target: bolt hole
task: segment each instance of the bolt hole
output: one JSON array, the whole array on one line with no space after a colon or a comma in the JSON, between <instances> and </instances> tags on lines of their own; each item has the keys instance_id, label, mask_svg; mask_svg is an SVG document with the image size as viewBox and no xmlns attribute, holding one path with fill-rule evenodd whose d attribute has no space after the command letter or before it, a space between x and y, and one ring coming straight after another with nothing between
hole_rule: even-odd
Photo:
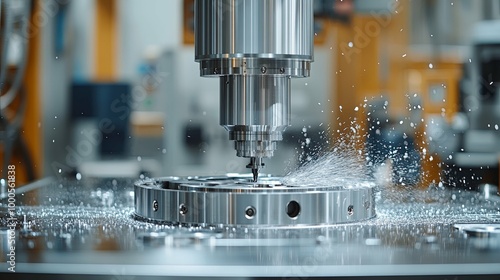
<instances>
[{"instance_id":1,"label":"bolt hole","mask_svg":"<svg viewBox=\"0 0 500 280\"><path fill-rule=\"evenodd\" d=\"M369 209L371 205L370 200L369 202L368 200L364 202L364 205L365 209Z\"/></svg>"},{"instance_id":2,"label":"bolt hole","mask_svg":"<svg viewBox=\"0 0 500 280\"><path fill-rule=\"evenodd\" d=\"M256 213L256 209L252 206L248 206L245 210L245 217L248 219L253 219Z\"/></svg>"},{"instance_id":3,"label":"bolt hole","mask_svg":"<svg viewBox=\"0 0 500 280\"><path fill-rule=\"evenodd\" d=\"M349 205L347 211L348 215L350 216L354 214L354 207L353 205Z\"/></svg>"},{"instance_id":4,"label":"bolt hole","mask_svg":"<svg viewBox=\"0 0 500 280\"><path fill-rule=\"evenodd\" d=\"M299 203L295 201L291 201L287 204L286 208L286 212L289 217L293 219L297 217L300 213L301 208Z\"/></svg>"},{"instance_id":5,"label":"bolt hole","mask_svg":"<svg viewBox=\"0 0 500 280\"><path fill-rule=\"evenodd\" d=\"M186 207L184 204L180 204L179 209L179 213L182 215L186 215L188 211L187 205Z\"/></svg>"}]
</instances>

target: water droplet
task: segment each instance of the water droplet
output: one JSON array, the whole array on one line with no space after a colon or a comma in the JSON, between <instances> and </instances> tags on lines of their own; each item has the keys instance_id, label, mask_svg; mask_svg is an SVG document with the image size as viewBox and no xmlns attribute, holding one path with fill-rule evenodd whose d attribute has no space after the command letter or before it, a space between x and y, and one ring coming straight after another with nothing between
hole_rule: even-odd
<instances>
[{"instance_id":1,"label":"water droplet","mask_svg":"<svg viewBox=\"0 0 500 280\"><path fill-rule=\"evenodd\" d=\"M166 153L166 149L164 149L166 148L162 149L162 154L165 154Z\"/></svg>"},{"instance_id":2,"label":"water droplet","mask_svg":"<svg viewBox=\"0 0 500 280\"><path fill-rule=\"evenodd\" d=\"M433 68L433 64L431 63L430 62L428 66L431 70Z\"/></svg>"},{"instance_id":3,"label":"water droplet","mask_svg":"<svg viewBox=\"0 0 500 280\"><path fill-rule=\"evenodd\" d=\"M429 161L433 161L433 156L430 156L429 159Z\"/></svg>"},{"instance_id":4,"label":"water droplet","mask_svg":"<svg viewBox=\"0 0 500 280\"><path fill-rule=\"evenodd\" d=\"M495 130L499 130L499 125L497 123L495 126Z\"/></svg>"},{"instance_id":5,"label":"water droplet","mask_svg":"<svg viewBox=\"0 0 500 280\"><path fill-rule=\"evenodd\" d=\"M354 111L359 111L359 107L357 105L354 109Z\"/></svg>"},{"instance_id":6,"label":"water droplet","mask_svg":"<svg viewBox=\"0 0 500 280\"><path fill-rule=\"evenodd\" d=\"M351 49L353 46L353 42L349 42L348 45Z\"/></svg>"},{"instance_id":7,"label":"water droplet","mask_svg":"<svg viewBox=\"0 0 500 280\"><path fill-rule=\"evenodd\" d=\"M142 159L141 155L140 157L139 155L137 158L137 162L138 160L140 162Z\"/></svg>"},{"instance_id":8,"label":"water droplet","mask_svg":"<svg viewBox=\"0 0 500 280\"><path fill-rule=\"evenodd\" d=\"M76 179L79 180L81 180L82 176L80 173L77 173L76 175Z\"/></svg>"},{"instance_id":9,"label":"water droplet","mask_svg":"<svg viewBox=\"0 0 500 280\"><path fill-rule=\"evenodd\" d=\"M60 175L62 173L62 169L59 169L58 172Z\"/></svg>"},{"instance_id":10,"label":"water droplet","mask_svg":"<svg viewBox=\"0 0 500 280\"><path fill-rule=\"evenodd\" d=\"M402 57L406 57L407 54L406 53L402 55Z\"/></svg>"}]
</instances>

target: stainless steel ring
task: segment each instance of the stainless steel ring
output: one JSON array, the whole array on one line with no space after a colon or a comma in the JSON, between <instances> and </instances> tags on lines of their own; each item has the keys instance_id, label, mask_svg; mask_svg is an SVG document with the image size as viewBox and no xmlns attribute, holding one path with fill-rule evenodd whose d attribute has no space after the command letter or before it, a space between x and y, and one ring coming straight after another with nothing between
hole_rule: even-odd
<instances>
[{"instance_id":1,"label":"stainless steel ring","mask_svg":"<svg viewBox=\"0 0 500 280\"><path fill-rule=\"evenodd\" d=\"M229 139L239 141L281 141L283 138L282 134L280 130L272 131L274 132L267 132L271 130L270 126L248 125L245 126L239 125L237 126L233 126L232 130L229 133Z\"/></svg>"},{"instance_id":2,"label":"stainless steel ring","mask_svg":"<svg viewBox=\"0 0 500 280\"><path fill-rule=\"evenodd\" d=\"M294 58L284 59L253 57L246 57L215 58L208 60L200 60L200 75L205 76L243 75L281 75L293 77L309 77L310 73L310 64L313 59Z\"/></svg>"},{"instance_id":3,"label":"stainless steel ring","mask_svg":"<svg viewBox=\"0 0 500 280\"><path fill-rule=\"evenodd\" d=\"M296 186L282 185L280 177L261 176L258 183L251 183L251 175L237 175L213 177L171 177L142 180L135 183L135 214L140 217L155 222L208 226L311 226L355 222L375 217L374 185L369 182L360 182L357 186L348 188L341 186L314 186L310 185Z\"/></svg>"}]
</instances>

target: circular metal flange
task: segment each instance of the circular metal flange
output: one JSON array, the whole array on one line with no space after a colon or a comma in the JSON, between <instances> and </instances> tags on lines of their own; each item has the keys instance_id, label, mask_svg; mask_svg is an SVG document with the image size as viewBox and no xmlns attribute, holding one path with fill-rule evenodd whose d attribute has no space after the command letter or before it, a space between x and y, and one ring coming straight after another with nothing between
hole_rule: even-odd
<instances>
[{"instance_id":1,"label":"circular metal flange","mask_svg":"<svg viewBox=\"0 0 500 280\"><path fill-rule=\"evenodd\" d=\"M500 224L455 224L454 226L456 229L464 231L467 235L468 236L472 237L485 238L490 238L494 237L496 238L500 238Z\"/></svg>"},{"instance_id":2,"label":"circular metal flange","mask_svg":"<svg viewBox=\"0 0 500 280\"><path fill-rule=\"evenodd\" d=\"M362 221L375 217L374 185L370 182L361 182L354 187L334 186L315 186L309 185L295 186L283 185L279 177L261 176L256 183L252 182L252 175L235 174L226 176L212 177L170 177L141 180L135 183L135 213L138 217L155 222L208 226L313 226Z\"/></svg>"}]
</instances>

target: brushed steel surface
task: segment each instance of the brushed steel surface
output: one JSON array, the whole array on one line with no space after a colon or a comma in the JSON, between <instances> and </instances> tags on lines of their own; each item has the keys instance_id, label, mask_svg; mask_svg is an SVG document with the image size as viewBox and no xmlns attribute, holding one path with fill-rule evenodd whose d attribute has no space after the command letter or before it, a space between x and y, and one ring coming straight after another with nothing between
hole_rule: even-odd
<instances>
[{"instance_id":1,"label":"brushed steel surface","mask_svg":"<svg viewBox=\"0 0 500 280\"><path fill-rule=\"evenodd\" d=\"M5 198L0 201L0 277L8 279L75 279L74 275L84 275L77 279L152 279L188 279L234 277L224 279L254 279L260 277L279 279L304 279L346 277L350 279L385 279L389 277L400 279L497 279L500 272L500 238L496 235L476 237L465 232L459 224L476 224L470 226L497 227L500 223L500 203L486 200L480 193L441 189L422 190L407 188L383 189L377 197L377 216L367 221L314 227L198 227L148 223L134 219L134 179L101 179L85 177L80 180L64 178L60 180L46 180L16 189L16 273L8 272L6 258L9 213Z\"/></svg>"},{"instance_id":2,"label":"brushed steel surface","mask_svg":"<svg viewBox=\"0 0 500 280\"><path fill-rule=\"evenodd\" d=\"M143 218L158 222L165 222L175 224L226 226L304 226L325 225L366 220L375 217L375 206L374 185L368 182L360 183L356 188L345 188L341 186L284 186L278 177L263 177L256 183L252 183L250 175L233 175L218 177L200 177L184 178L170 177L144 180L136 182L134 187L135 197L135 214Z\"/></svg>"},{"instance_id":3,"label":"brushed steel surface","mask_svg":"<svg viewBox=\"0 0 500 280\"><path fill-rule=\"evenodd\" d=\"M251 162L262 162L262 158L272 157L277 147L276 141L282 141L282 133L290 123L290 77L308 77L310 73L310 64L313 60L313 0L198 0L195 4L195 60L200 63L200 76L220 76L220 124L228 130L230 139L235 141L236 156L251 158ZM248 165L256 175L262 166Z\"/></svg>"},{"instance_id":4,"label":"brushed steel surface","mask_svg":"<svg viewBox=\"0 0 500 280\"><path fill-rule=\"evenodd\" d=\"M229 133L230 140L235 140L235 147L237 152L237 156L244 157L272 157L273 153L276 148L276 141L282 140L282 133L290 123L290 79L284 76L261 75L259 76L237 75L221 76L220 89L220 125L224 127Z\"/></svg>"},{"instance_id":5,"label":"brushed steel surface","mask_svg":"<svg viewBox=\"0 0 500 280\"><path fill-rule=\"evenodd\" d=\"M298 59L311 61L313 50L313 2L308 0L197 0L195 6L195 57L196 61L226 58L235 58L248 57Z\"/></svg>"},{"instance_id":6,"label":"brushed steel surface","mask_svg":"<svg viewBox=\"0 0 500 280\"><path fill-rule=\"evenodd\" d=\"M290 99L288 94L290 87L290 79L285 77L263 76L226 76L221 79L221 85L220 107L221 105L220 124L230 132L236 126L249 126L262 127L255 130L264 132L283 131L290 125Z\"/></svg>"}]
</instances>

